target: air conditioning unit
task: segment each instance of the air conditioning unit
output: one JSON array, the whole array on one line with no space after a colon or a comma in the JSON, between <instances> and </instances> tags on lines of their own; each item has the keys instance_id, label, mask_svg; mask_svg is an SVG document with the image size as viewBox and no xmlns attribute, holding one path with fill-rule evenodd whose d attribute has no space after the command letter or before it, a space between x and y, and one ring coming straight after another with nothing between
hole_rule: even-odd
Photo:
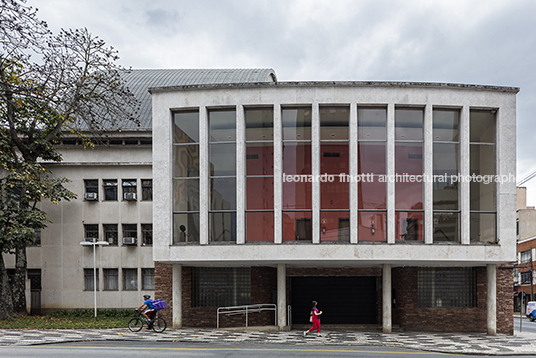
<instances>
[{"instance_id":1,"label":"air conditioning unit","mask_svg":"<svg viewBox=\"0 0 536 358\"><path fill-rule=\"evenodd\" d=\"M136 200L136 193L124 193L124 200Z\"/></svg>"},{"instance_id":2,"label":"air conditioning unit","mask_svg":"<svg viewBox=\"0 0 536 358\"><path fill-rule=\"evenodd\" d=\"M84 195L84 199L89 201L93 201L98 200L98 194L96 193L85 193Z\"/></svg>"},{"instance_id":3,"label":"air conditioning unit","mask_svg":"<svg viewBox=\"0 0 536 358\"><path fill-rule=\"evenodd\" d=\"M83 241L88 242L94 243L97 242L97 239L95 238L84 238L86 239Z\"/></svg>"},{"instance_id":4,"label":"air conditioning unit","mask_svg":"<svg viewBox=\"0 0 536 358\"><path fill-rule=\"evenodd\" d=\"M135 245L136 243L136 238L134 237L123 237L123 244L126 245Z\"/></svg>"}]
</instances>

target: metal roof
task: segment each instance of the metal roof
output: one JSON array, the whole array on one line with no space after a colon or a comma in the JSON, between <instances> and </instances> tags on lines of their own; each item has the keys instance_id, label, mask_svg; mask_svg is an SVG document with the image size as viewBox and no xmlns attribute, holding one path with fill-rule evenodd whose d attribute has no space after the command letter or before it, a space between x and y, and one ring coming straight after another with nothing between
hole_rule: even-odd
<instances>
[{"instance_id":1,"label":"metal roof","mask_svg":"<svg viewBox=\"0 0 536 358\"><path fill-rule=\"evenodd\" d=\"M120 125L123 130L133 129L140 130L152 128L152 107L151 96L147 89L154 87L170 87L196 85L209 85L247 83L277 82L274 69L135 69L128 72L123 73L122 77L130 90L141 103L139 115L140 127L130 120Z\"/></svg>"}]
</instances>

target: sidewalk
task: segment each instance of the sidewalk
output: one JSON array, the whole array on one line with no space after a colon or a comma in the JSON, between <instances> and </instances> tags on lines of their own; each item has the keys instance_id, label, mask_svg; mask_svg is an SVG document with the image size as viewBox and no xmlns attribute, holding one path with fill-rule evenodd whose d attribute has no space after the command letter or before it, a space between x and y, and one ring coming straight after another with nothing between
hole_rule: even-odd
<instances>
[{"instance_id":1,"label":"sidewalk","mask_svg":"<svg viewBox=\"0 0 536 358\"><path fill-rule=\"evenodd\" d=\"M536 333L517 332L514 336L499 335L495 336L488 336L484 334L433 333L417 332L397 332L386 334L379 332L372 332L349 330L322 330L322 337L317 337L315 333L303 338L303 332L295 330L286 332L257 329L200 329L188 328L177 330L169 329L159 334L145 330L135 333L130 332L127 328L121 329L85 330L0 330L0 345L31 345L70 342L78 342L104 340L111 341L201 342L206 343L278 343L300 345L393 346L434 352L466 354L507 355L536 354Z\"/></svg>"}]
</instances>

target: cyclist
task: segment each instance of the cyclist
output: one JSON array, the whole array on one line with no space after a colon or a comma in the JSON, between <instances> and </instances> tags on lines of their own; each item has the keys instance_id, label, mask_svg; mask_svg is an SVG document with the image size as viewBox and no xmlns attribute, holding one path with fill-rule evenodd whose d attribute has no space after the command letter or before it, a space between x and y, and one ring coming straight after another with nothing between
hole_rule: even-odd
<instances>
[{"instance_id":1,"label":"cyclist","mask_svg":"<svg viewBox=\"0 0 536 358\"><path fill-rule=\"evenodd\" d=\"M149 321L147 322L151 322L151 318L148 315L149 313L154 312L154 307L149 294L148 296L147 294L143 296L144 300L143 304L138 307L137 310L144 310L140 313Z\"/></svg>"}]
</instances>

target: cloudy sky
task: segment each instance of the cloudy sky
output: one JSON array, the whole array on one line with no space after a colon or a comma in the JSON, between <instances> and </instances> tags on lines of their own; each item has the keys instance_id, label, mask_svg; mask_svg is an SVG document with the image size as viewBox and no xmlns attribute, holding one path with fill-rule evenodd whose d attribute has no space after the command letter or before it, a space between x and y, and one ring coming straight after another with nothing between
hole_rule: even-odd
<instances>
[{"instance_id":1,"label":"cloudy sky","mask_svg":"<svg viewBox=\"0 0 536 358\"><path fill-rule=\"evenodd\" d=\"M28 4L38 8L40 18L47 21L54 33L61 28L86 28L120 51L120 65L136 68L239 68L267 67L275 69L279 81L309 80L407 81L446 82L514 86L522 89L517 98L518 180L536 170L536 119L530 108L536 108L536 0L327 0L235 0L28 0ZM528 205L536 205L536 178L526 184L529 196Z\"/></svg>"}]
</instances>

